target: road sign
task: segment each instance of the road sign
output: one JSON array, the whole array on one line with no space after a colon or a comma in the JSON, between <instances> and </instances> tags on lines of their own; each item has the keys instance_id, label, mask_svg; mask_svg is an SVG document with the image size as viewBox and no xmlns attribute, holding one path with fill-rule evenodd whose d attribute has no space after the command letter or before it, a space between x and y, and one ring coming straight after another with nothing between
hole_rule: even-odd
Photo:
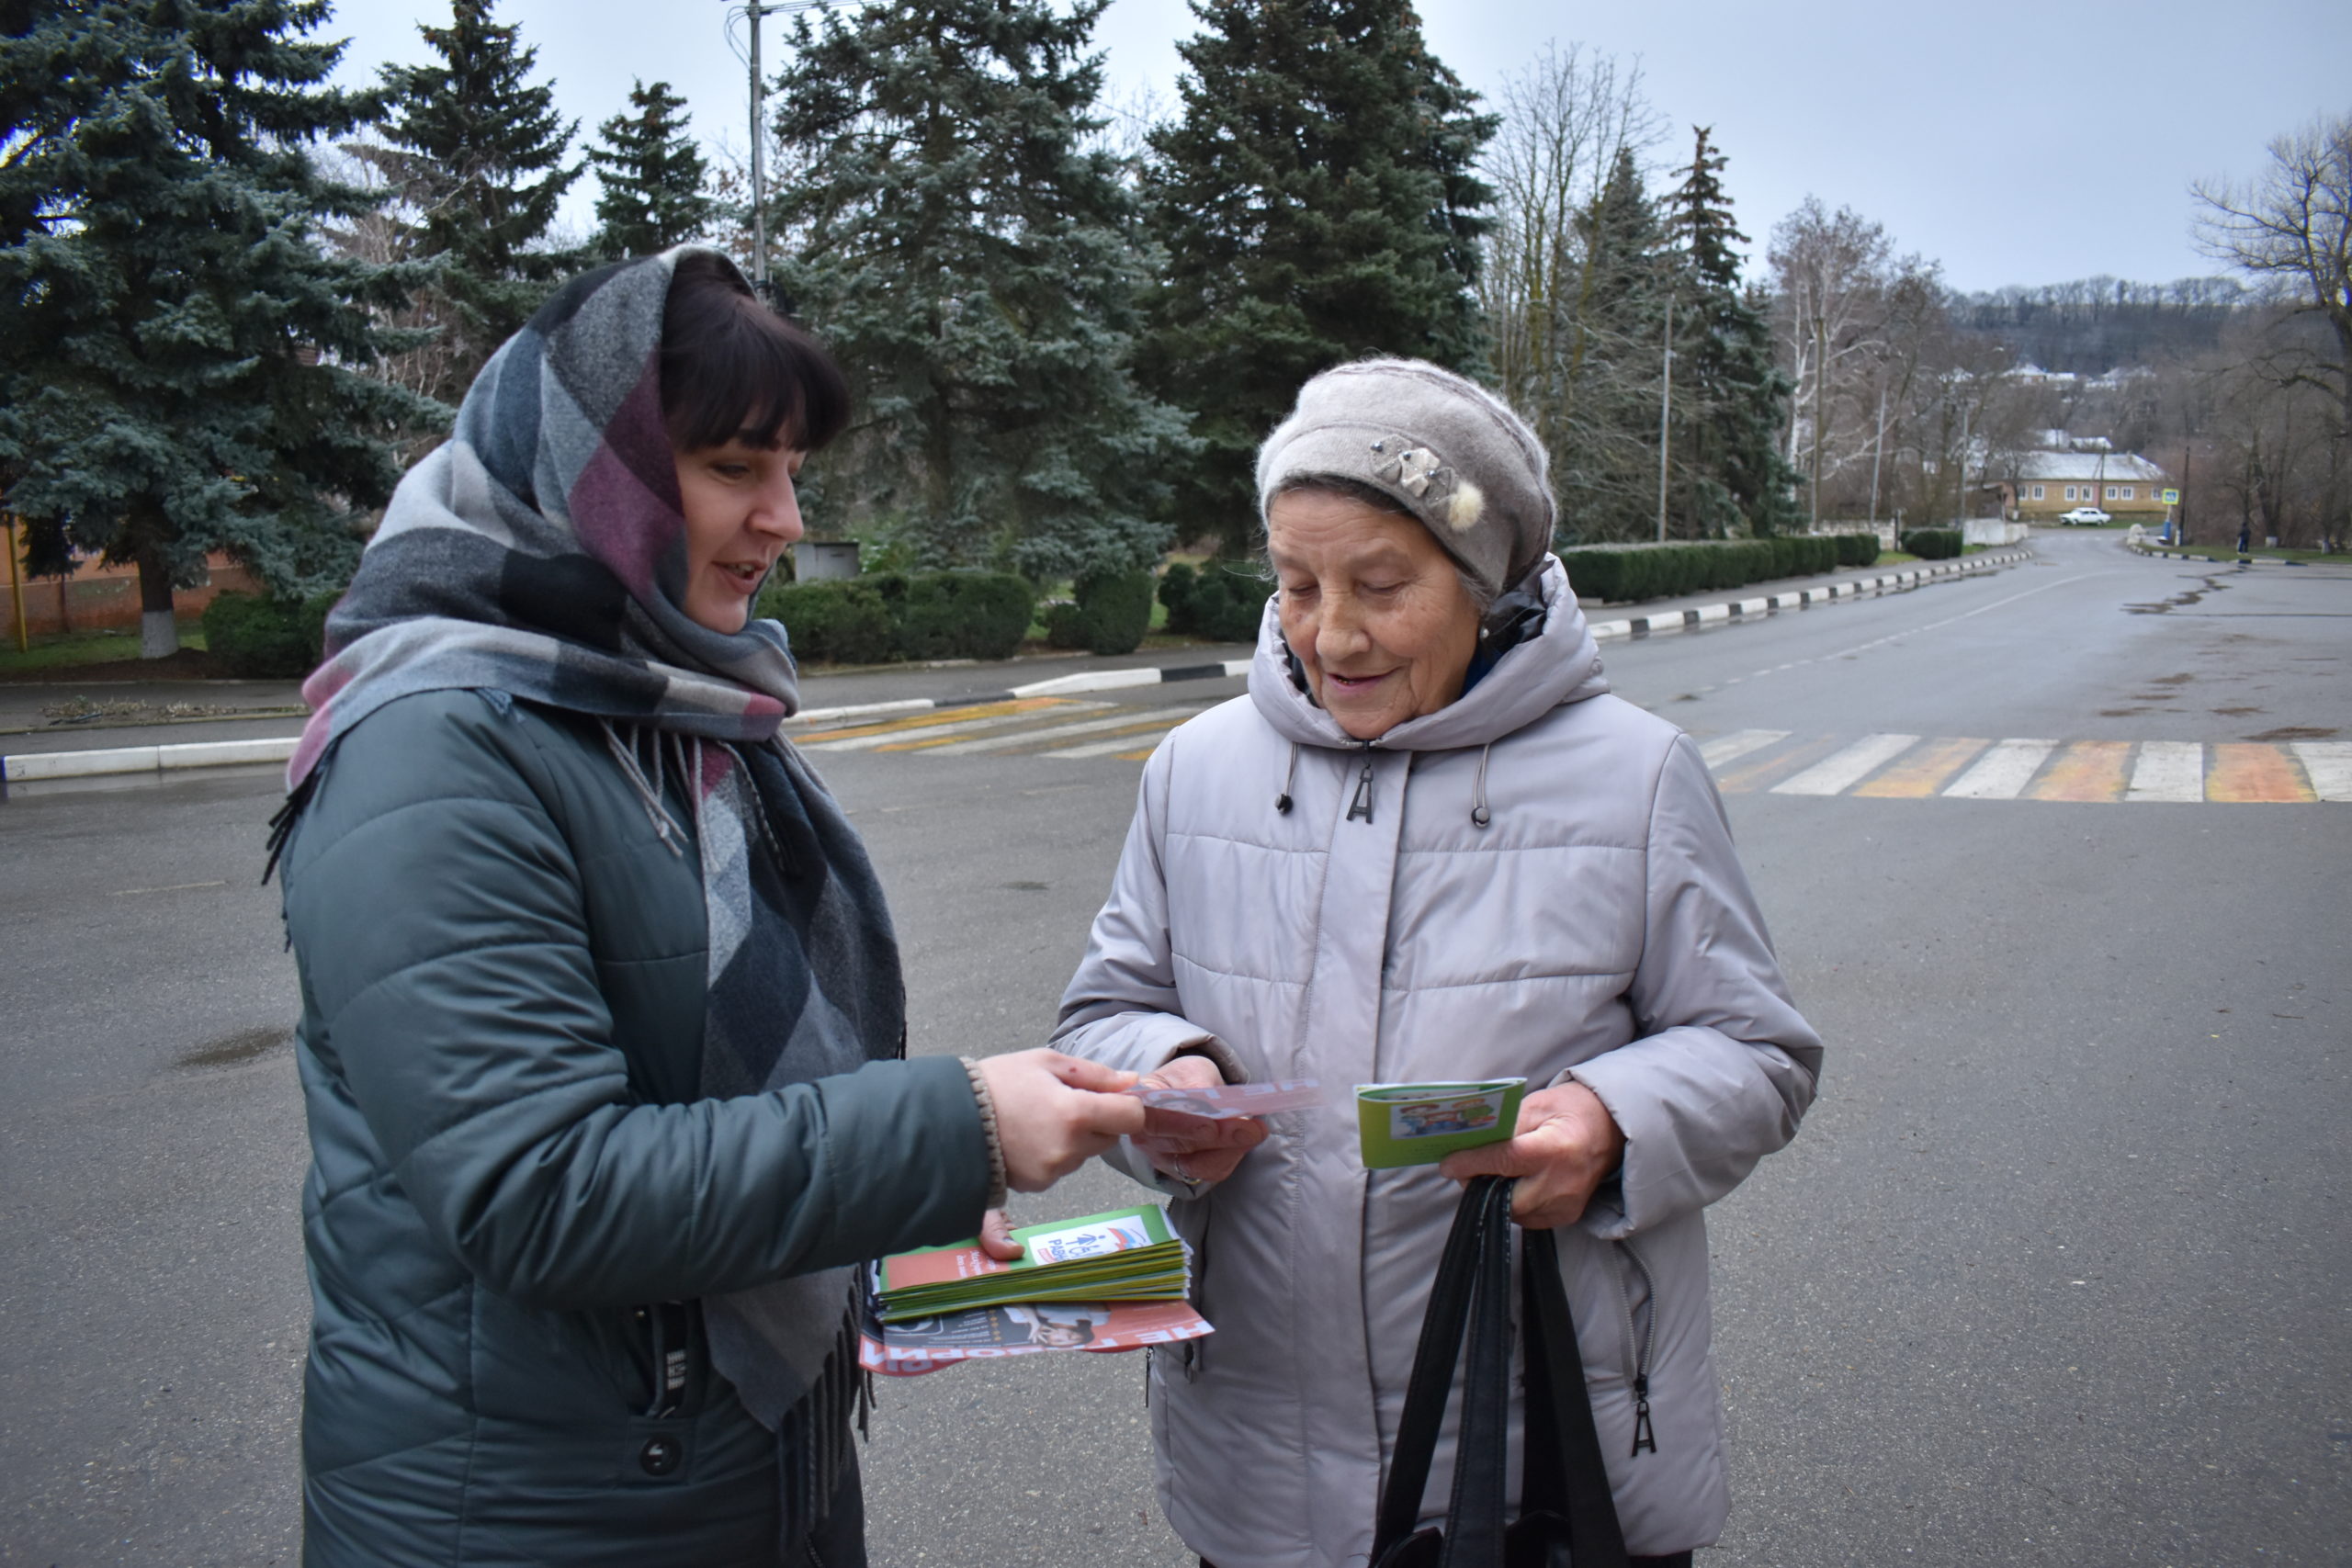
<instances>
[{"instance_id":1,"label":"road sign","mask_svg":"<svg viewBox=\"0 0 2352 1568\"><path fill-rule=\"evenodd\" d=\"M2161 491L2162 503L2168 506L2179 504L2180 491L2176 488L2167 488Z\"/></svg>"}]
</instances>

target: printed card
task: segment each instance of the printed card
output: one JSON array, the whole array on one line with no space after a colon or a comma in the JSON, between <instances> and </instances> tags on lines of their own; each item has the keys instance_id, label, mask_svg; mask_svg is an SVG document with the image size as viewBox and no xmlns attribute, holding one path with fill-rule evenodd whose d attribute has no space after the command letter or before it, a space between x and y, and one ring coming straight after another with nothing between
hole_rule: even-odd
<instances>
[{"instance_id":1,"label":"printed card","mask_svg":"<svg viewBox=\"0 0 2352 1568\"><path fill-rule=\"evenodd\" d=\"M1363 1085L1356 1089L1362 1156L1366 1169L1381 1169L1437 1163L1454 1151L1508 1140L1513 1135L1526 1079L1517 1078L1436 1083Z\"/></svg>"},{"instance_id":2,"label":"printed card","mask_svg":"<svg viewBox=\"0 0 2352 1568\"><path fill-rule=\"evenodd\" d=\"M1318 1079L1288 1079L1188 1089L1156 1089L1132 1088L1123 1092L1141 1100L1148 1109L1213 1119L1225 1119L1263 1115L1318 1106L1323 1099Z\"/></svg>"}]
</instances>

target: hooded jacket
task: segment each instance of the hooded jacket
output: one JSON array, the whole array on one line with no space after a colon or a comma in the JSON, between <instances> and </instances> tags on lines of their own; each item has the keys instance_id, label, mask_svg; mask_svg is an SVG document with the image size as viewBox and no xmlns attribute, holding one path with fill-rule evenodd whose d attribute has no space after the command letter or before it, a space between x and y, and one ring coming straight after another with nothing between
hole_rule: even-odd
<instances>
[{"instance_id":1,"label":"hooded jacket","mask_svg":"<svg viewBox=\"0 0 2352 1568\"><path fill-rule=\"evenodd\" d=\"M1557 1239L1588 1385L1629 1551L1661 1556L1713 1543L1727 1514L1722 1410L1711 1353L1705 1209L1791 1138L1815 1091L1822 1049L1788 994L1704 762L1675 727L1609 694L1596 648L1555 558L1540 577L1546 621L1456 702L1366 743L1349 737L1293 682L1272 604L1264 617L1248 694L1175 729L1148 761L1115 882L1063 1001L1057 1047L1145 1072L1189 1048L1213 1055L1230 1079L1317 1077L1338 1105L1354 1084L1527 1077L1532 1089L1575 1079L1598 1095L1627 1138L1622 1168ZM1433 1270L1460 1192L1430 1167L1367 1173L1351 1117L1335 1109L1283 1115L1228 1179L1172 1208L1194 1250L1199 1306L1217 1330L1188 1357L1158 1356L1151 1393L1161 1502L1185 1542L1221 1568L1326 1568L1363 1563ZM1442 1518L1453 1451L1451 1416L1424 1510ZM1131 1147L1120 1163L1148 1179L1148 1167Z\"/></svg>"}]
</instances>

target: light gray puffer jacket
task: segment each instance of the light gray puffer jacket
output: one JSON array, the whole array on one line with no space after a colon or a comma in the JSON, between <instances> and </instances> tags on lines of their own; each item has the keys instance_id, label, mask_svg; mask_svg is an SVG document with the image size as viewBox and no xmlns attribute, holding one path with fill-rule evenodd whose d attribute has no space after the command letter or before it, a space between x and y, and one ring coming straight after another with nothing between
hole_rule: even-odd
<instances>
[{"instance_id":1,"label":"light gray puffer jacket","mask_svg":"<svg viewBox=\"0 0 2352 1568\"><path fill-rule=\"evenodd\" d=\"M1549 620L1457 702L1365 745L1348 737L1290 681L1272 605L1263 622L1249 692L1171 732L1148 763L1116 881L1063 1002L1057 1047L1141 1072L1192 1046L1216 1055L1229 1077L1318 1077L1340 1102L1353 1083L1526 1076L1533 1088L1575 1078L1600 1096L1628 1139L1622 1171L1558 1241L1589 1387L1630 1552L1663 1555L1713 1543L1727 1513L1721 1404L1711 1353L1705 1208L1791 1138L1815 1089L1822 1048L1790 998L1707 771L1692 743L1671 725L1609 694L1596 648L1555 558L1542 576ZM1396 1431L1431 1275L1461 1190L1428 1168L1366 1173L1350 1113L1335 1109L1286 1115L1227 1181L1172 1208L1196 1251L1201 1305L1217 1331L1185 1358L1159 1356L1151 1393L1163 1507L1188 1545L1221 1568L1318 1568L1367 1562L1377 1491ZM1453 1463L1448 1431L1424 1506L1442 1517ZM1635 1454L1637 1387L1645 1380L1656 1450ZM1148 1179L1149 1168L1131 1147L1118 1163Z\"/></svg>"}]
</instances>

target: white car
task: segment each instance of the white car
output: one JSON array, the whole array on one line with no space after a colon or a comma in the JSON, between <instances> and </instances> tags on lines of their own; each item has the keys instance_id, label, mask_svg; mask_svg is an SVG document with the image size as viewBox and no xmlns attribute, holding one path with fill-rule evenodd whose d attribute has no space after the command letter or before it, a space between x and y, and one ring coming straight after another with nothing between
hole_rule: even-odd
<instances>
[{"instance_id":1,"label":"white car","mask_svg":"<svg viewBox=\"0 0 2352 1568\"><path fill-rule=\"evenodd\" d=\"M2093 506L2082 506L2061 514L2059 521L2065 525L2104 525L2111 521L2110 513Z\"/></svg>"}]
</instances>

